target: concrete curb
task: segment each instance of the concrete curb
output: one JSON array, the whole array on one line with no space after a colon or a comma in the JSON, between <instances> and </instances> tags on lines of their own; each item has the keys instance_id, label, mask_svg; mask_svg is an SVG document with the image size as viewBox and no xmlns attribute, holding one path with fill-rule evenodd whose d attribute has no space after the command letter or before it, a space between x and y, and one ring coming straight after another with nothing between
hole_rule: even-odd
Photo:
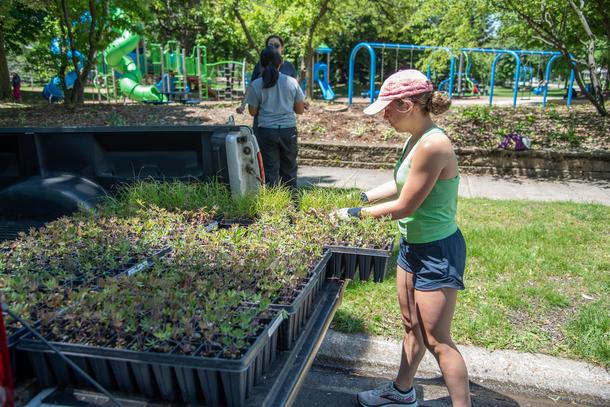
<instances>
[{"instance_id":1,"label":"concrete curb","mask_svg":"<svg viewBox=\"0 0 610 407\"><path fill-rule=\"evenodd\" d=\"M564 395L581 402L594 399L601 400L605 403L610 401L610 374L601 367L581 362L538 354L533 354L502 350L492 351L472 346L459 346L467 365L471 379L483 381L492 381L528 389L538 392L550 392ZM390 341L383 338L359 334L344 334L329 330L317 356L315 363L321 366L329 366L342 369L357 370L372 376L383 376L395 374L399 368L401 345L400 341ZM419 368L418 374L440 374L436 361L428 351Z\"/></svg>"}]
</instances>

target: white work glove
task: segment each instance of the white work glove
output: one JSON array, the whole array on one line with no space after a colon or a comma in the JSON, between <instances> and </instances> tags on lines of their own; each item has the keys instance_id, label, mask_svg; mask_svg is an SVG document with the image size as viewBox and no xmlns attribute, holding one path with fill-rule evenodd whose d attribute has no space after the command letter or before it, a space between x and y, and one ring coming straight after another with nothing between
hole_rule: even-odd
<instances>
[{"instance_id":1,"label":"white work glove","mask_svg":"<svg viewBox=\"0 0 610 407\"><path fill-rule=\"evenodd\" d=\"M350 217L348 213L348 208L343 208L334 211L330 213L330 217L332 220L347 219Z\"/></svg>"},{"instance_id":2,"label":"white work glove","mask_svg":"<svg viewBox=\"0 0 610 407\"><path fill-rule=\"evenodd\" d=\"M330 215L331 219L336 220L343 219L347 219L352 217L356 218L360 218L361 209L363 209L360 207L355 207L351 208L344 208L333 211Z\"/></svg>"}]
</instances>

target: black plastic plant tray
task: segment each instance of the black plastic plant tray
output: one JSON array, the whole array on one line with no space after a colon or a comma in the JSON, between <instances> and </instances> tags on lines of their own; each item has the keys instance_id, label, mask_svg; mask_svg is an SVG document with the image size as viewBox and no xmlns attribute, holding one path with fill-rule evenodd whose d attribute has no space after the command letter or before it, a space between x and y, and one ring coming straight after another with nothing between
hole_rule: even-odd
<instances>
[{"instance_id":1,"label":"black plastic plant tray","mask_svg":"<svg viewBox=\"0 0 610 407\"><path fill-rule=\"evenodd\" d=\"M254 219L246 218L223 218L218 222L218 226L222 228L228 228L235 225L239 227L247 227L253 224L255 221Z\"/></svg>"},{"instance_id":2,"label":"black plastic plant tray","mask_svg":"<svg viewBox=\"0 0 610 407\"><path fill-rule=\"evenodd\" d=\"M140 394L147 397L172 402L185 402L191 404L244 406L253 387L263 379L263 375L272 365L276 357L278 330L283 318L279 313L272 317L245 354L240 359L229 359L217 357L187 356L168 353L141 352L126 350L56 342L52 342L56 347L105 388L109 390L132 394ZM62 387L69 386L89 387L90 385L69 366L40 341L29 335L20 340L16 348L26 353L39 384L43 387L58 386Z\"/></svg>"},{"instance_id":3,"label":"black plastic plant tray","mask_svg":"<svg viewBox=\"0 0 610 407\"><path fill-rule=\"evenodd\" d=\"M27 357L24 353L17 350L17 345L20 339L28 333L27 328L23 327L8 337L8 344L9 356L15 384L17 384L27 378L32 376L32 373L30 365L27 361ZM38 327L39 323L33 324L34 329ZM7 319L5 315L5 323Z\"/></svg>"},{"instance_id":4,"label":"black plastic plant tray","mask_svg":"<svg viewBox=\"0 0 610 407\"><path fill-rule=\"evenodd\" d=\"M325 272L328 262L331 257L331 252L327 250L313 269L304 283L299 293L290 304L272 304L269 308L280 311L285 311L287 317L283 322L279 330L278 344L279 350L289 350L299 335L316 305L316 300L325 280Z\"/></svg>"},{"instance_id":5,"label":"black plastic plant tray","mask_svg":"<svg viewBox=\"0 0 610 407\"><path fill-rule=\"evenodd\" d=\"M328 264L327 276L331 278L346 279L355 279L357 270L360 281L368 281L372 274L374 282L379 283L384 281L387 271L389 260L392 254L394 246L393 238L387 245L388 249L374 249L334 245L324 246L333 253L332 257Z\"/></svg>"},{"instance_id":6,"label":"black plastic plant tray","mask_svg":"<svg viewBox=\"0 0 610 407\"><path fill-rule=\"evenodd\" d=\"M16 349L20 339L26 335L28 331L24 326L8 336L8 346L12 369L15 378L17 382L31 376L31 370L24 354ZM145 270L149 268L154 264L154 260L165 256L171 252L171 248L165 248L158 251L151 256L144 260L139 262L133 262L118 270L105 272L99 276L84 282L80 279L78 283L73 285L75 287L81 287L88 283L94 283L96 278L109 276L116 277L127 275L131 275ZM34 329L38 329L40 321L34 321L31 325ZM67 283L63 286L71 285L71 283Z\"/></svg>"},{"instance_id":7,"label":"black plastic plant tray","mask_svg":"<svg viewBox=\"0 0 610 407\"><path fill-rule=\"evenodd\" d=\"M272 367L253 388L245 403L249 406L270 407L293 405L301 387L334 316L336 311L340 304L347 282L343 281L325 281L319 293L318 304L291 350L279 353ZM56 404L57 392L72 394L72 390L79 394L78 401L90 405L98 405L99 401L105 399L104 395L86 390L78 390L70 388L62 388L41 401L45 405ZM130 397L123 394L116 394L125 405L130 405L132 401L136 404L144 404L141 397ZM62 405L73 405L65 401ZM153 405L160 405L152 400Z\"/></svg>"}]
</instances>

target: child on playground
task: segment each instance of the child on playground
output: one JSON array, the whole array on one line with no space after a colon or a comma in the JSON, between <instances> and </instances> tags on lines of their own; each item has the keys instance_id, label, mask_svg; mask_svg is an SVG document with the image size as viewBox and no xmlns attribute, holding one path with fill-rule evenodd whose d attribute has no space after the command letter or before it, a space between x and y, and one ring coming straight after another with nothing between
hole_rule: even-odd
<instances>
[{"instance_id":1,"label":"child on playground","mask_svg":"<svg viewBox=\"0 0 610 407\"><path fill-rule=\"evenodd\" d=\"M246 100L250 114L258 119L258 127L257 138L263 160L266 182L270 185L275 185L282 182L295 190L297 185L297 156L298 148L297 141L296 114L302 114L304 110L304 95L295 78L280 72L282 64L282 57L277 48L267 47L261 53L260 64L263 69L262 76L251 83L249 92Z\"/></svg>"},{"instance_id":2,"label":"child on playground","mask_svg":"<svg viewBox=\"0 0 610 407\"><path fill-rule=\"evenodd\" d=\"M376 218L389 216L397 220L401 236L396 281L400 310L405 331L400 366L396 379L376 389L359 393L357 399L361 406L418 406L413 381L419 364L427 349L435 356L447 385L453 407L470 406L469 380L465 362L451 338L450 330L457 299L457 292L464 289L463 278L466 255L465 241L456 223L457 192L460 178L457 160L451 142L443 130L436 126L430 115L444 113L452 104L444 94L433 91L433 86L424 74L416 70L403 70L392 75L382 85L378 99L364 111L367 115L382 112L396 131L411 134L394 169L394 180L363 193L362 198L365 203L387 199L391 201L366 207L345 208L335 212L334 216L339 218L372 216Z\"/></svg>"},{"instance_id":3,"label":"child on playground","mask_svg":"<svg viewBox=\"0 0 610 407\"><path fill-rule=\"evenodd\" d=\"M21 79L18 73L14 73L12 79L13 95L16 102L21 102L21 90L20 92L21 84Z\"/></svg>"}]
</instances>

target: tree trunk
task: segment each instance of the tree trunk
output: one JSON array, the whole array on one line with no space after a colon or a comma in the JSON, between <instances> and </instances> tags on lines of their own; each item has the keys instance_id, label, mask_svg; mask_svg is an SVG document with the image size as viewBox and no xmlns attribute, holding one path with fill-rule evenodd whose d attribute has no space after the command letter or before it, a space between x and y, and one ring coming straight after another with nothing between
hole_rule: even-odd
<instances>
[{"instance_id":1,"label":"tree trunk","mask_svg":"<svg viewBox=\"0 0 610 407\"><path fill-rule=\"evenodd\" d=\"M84 103L84 93L86 82L83 82L80 78L80 77L75 80L72 90L71 97L71 104L75 105Z\"/></svg>"},{"instance_id":2,"label":"tree trunk","mask_svg":"<svg viewBox=\"0 0 610 407\"><path fill-rule=\"evenodd\" d=\"M312 44L315 32L318 25L325 15L330 9L329 4L331 0L322 0L318 14L312 21L308 31L308 37L306 47L305 61L307 66L307 97L311 99L313 98L313 90L314 86L313 79L313 70L315 53Z\"/></svg>"},{"instance_id":3,"label":"tree trunk","mask_svg":"<svg viewBox=\"0 0 610 407\"><path fill-rule=\"evenodd\" d=\"M577 66L575 66L580 80L579 84L587 98L594 104L600 115L604 116L608 115L605 107L605 103L601 79L597 72L597 62L595 57L596 49L596 38L591 29L588 21L584 14L583 10L572 0L568 0L571 6L578 17L585 32L589 38L587 45L587 56L586 65L589 71L593 88L592 92L587 91L584 85L580 71ZM580 5L582 8L584 5L584 1L581 0Z\"/></svg>"},{"instance_id":4,"label":"tree trunk","mask_svg":"<svg viewBox=\"0 0 610 407\"><path fill-rule=\"evenodd\" d=\"M6 55L4 39L3 28L0 23L0 100L12 99L11 81Z\"/></svg>"},{"instance_id":5,"label":"tree trunk","mask_svg":"<svg viewBox=\"0 0 610 407\"><path fill-rule=\"evenodd\" d=\"M313 99L314 79L313 75L314 57L314 51L312 47L308 47L305 58L306 64L306 70L307 86L306 90L307 92L307 96L310 100Z\"/></svg>"},{"instance_id":6,"label":"tree trunk","mask_svg":"<svg viewBox=\"0 0 610 407\"><path fill-rule=\"evenodd\" d=\"M249 30L245 21L240 12L239 7L239 0L235 0L234 5L234 13L240 24L243 30L249 45L249 52L246 53L246 59L250 62L254 64L258 62L258 58L253 56L253 52L256 56L258 52L258 48Z\"/></svg>"}]
</instances>

